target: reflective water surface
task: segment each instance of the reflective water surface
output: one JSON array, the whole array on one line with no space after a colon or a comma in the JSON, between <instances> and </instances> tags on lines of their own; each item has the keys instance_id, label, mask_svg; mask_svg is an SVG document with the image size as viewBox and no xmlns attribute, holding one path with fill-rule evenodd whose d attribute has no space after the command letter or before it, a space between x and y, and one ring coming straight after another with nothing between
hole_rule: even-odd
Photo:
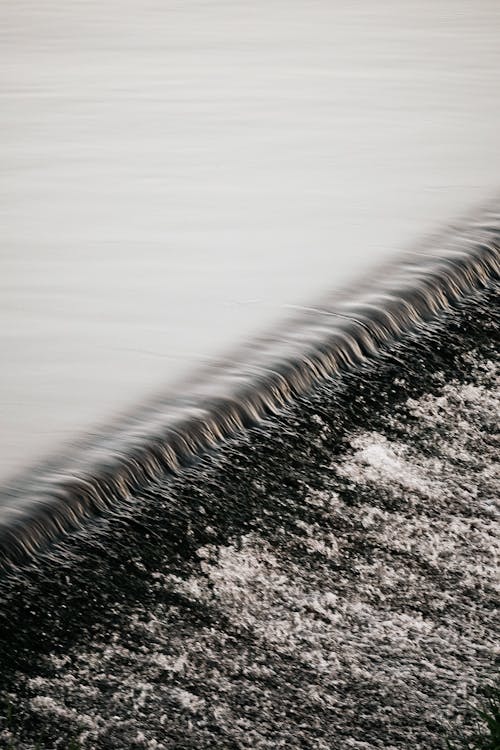
<instances>
[{"instance_id":1,"label":"reflective water surface","mask_svg":"<svg viewBox=\"0 0 500 750\"><path fill-rule=\"evenodd\" d=\"M498 185L500 101L498 96L500 5L489 1L435 0L420 3L315 1L193 2L20 0L0 5L1 164L0 233L0 425L0 480L5 480L83 430L87 432L150 392L180 381L199 364L288 313L288 306L307 303L324 290L343 285L444 221L489 197Z\"/></svg>"}]
</instances>

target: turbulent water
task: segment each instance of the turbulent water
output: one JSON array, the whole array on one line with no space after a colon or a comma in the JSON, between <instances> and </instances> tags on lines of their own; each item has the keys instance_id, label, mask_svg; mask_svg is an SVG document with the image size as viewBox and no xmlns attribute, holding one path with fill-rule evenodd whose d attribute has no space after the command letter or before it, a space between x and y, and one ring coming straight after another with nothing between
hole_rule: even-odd
<instances>
[{"instance_id":1,"label":"turbulent water","mask_svg":"<svg viewBox=\"0 0 500 750\"><path fill-rule=\"evenodd\" d=\"M2 116L0 130L6 187L1 186L0 415L0 747L23 750L191 750L195 749L444 750L446 736L472 727L471 705L493 680L498 637L498 295L500 231L498 188L499 3L450 0L348 2L155 2L23 0L0 5ZM442 224L475 204L480 208L452 224ZM267 335L245 338L266 323Z\"/></svg>"},{"instance_id":2,"label":"turbulent water","mask_svg":"<svg viewBox=\"0 0 500 750\"><path fill-rule=\"evenodd\" d=\"M3 583L1 675L4 712L2 741L5 747L90 748L314 748L319 750L441 748L455 726L468 727L477 691L494 681L494 656L498 635L495 555L498 551L498 327L497 288L493 283L387 347L377 359L334 377L175 478L166 476L143 485L116 514L105 514L89 529L74 534L29 568Z\"/></svg>"}]
</instances>

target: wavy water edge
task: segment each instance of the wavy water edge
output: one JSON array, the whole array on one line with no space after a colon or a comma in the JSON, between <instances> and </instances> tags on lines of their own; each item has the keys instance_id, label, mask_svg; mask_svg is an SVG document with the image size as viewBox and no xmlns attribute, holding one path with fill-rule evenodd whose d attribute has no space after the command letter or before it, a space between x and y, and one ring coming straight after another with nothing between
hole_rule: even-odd
<instances>
[{"instance_id":1,"label":"wavy water edge","mask_svg":"<svg viewBox=\"0 0 500 750\"><path fill-rule=\"evenodd\" d=\"M378 357L321 383L260 424L234 437L177 476L167 474L137 489L128 501L63 539L19 575L2 579L0 622L0 745L33 750L37 747L136 748L332 748L443 750L452 728L473 729L468 705L477 701L477 690L495 682L494 653L498 637L495 553L498 548L498 483L496 433L498 394L498 284L492 283L413 333L404 334Z\"/></svg>"},{"instance_id":2,"label":"wavy water edge","mask_svg":"<svg viewBox=\"0 0 500 750\"><path fill-rule=\"evenodd\" d=\"M495 208L489 208L433 237L413 252L405 254L400 262L382 268L373 278L362 280L356 288L326 296L319 303L299 312L288 324L243 347L239 353L192 380L180 393L157 398L104 431L99 438L82 443L73 453L35 470L3 490L0 497L0 568L8 569L25 562L55 540L97 514L126 500L134 489L166 472L177 472L210 449L275 412L319 382L379 355L385 346L402 335L421 328L462 300L500 277L500 218Z\"/></svg>"}]
</instances>

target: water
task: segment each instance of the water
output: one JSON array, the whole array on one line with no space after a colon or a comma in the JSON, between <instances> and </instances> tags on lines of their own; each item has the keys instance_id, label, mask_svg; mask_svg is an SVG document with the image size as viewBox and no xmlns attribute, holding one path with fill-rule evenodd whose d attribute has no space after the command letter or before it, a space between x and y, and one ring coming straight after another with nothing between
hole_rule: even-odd
<instances>
[{"instance_id":1,"label":"water","mask_svg":"<svg viewBox=\"0 0 500 750\"><path fill-rule=\"evenodd\" d=\"M1 259L0 484L0 746L103 749L232 748L441 748L451 722L471 728L469 704L494 679L493 656L499 630L494 619L498 476L494 437L498 398L498 287L500 222L497 202L477 212L498 190L498 34L500 11L497 2L268 2L264 3L22 2L0 5L2 116ZM471 210L469 220L449 225L450 219Z\"/></svg>"},{"instance_id":2,"label":"water","mask_svg":"<svg viewBox=\"0 0 500 750\"><path fill-rule=\"evenodd\" d=\"M387 347L405 336L432 328L438 318L495 281L500 277L500 219L496 205L442 235L434 237L431 244L358 283L356 290L323 298L315 307L305 308L292 322L239 349L238 356L207 369L201 377L184 383L183 393L171 398L162 395L132 412L94 438L83 441L73 452L68 451L30 473L0 495L0 571L21 565L64 535L104 512L120 513L123 503L151 481L167 473L178 473L207 453L278 411L320 383L346 371L359 370L369 361L382 358Z\"/></svg>"},{"instance_id":3,"label":"water","mask_svg":"<svg viewBox=\"0 0 500 750\"><path fill-rule=\"evenodd\" d=\"M14 476L82 432L95 433L115 415L153 392L181 384L192 370L288 313L288 305L307 304L327 289L341 286L443 222L488 197L498 187L500 103L498 93L500 7L495 1L437 0L415 3L373 2L96 2L20 0L0 5L2 115L0 121L2 172L0 219L0 290L2 366L0 370L0 481L18 486Z\"/></svg>"},{"instance_id":4,"label":"water","mask_svg":"<svg viewBox=\"0 0 500 750\"><path fill-rule=\"evenodd\" d=\"M0 746L31 750L37 747L115 750L126 747L154 750L205 748L353 748L363 750L442 749L454 727L470 731L473 721L469 705L478 701L478 690L495 681L494 653L498 642L496 559L498 544L498 284L480 293L384 350L385 356L327 381L263 424L232 441L178 478L166 475L136 490L120 510L74 536L21 574L0 582Z\"/></svg>"}]
</instances>

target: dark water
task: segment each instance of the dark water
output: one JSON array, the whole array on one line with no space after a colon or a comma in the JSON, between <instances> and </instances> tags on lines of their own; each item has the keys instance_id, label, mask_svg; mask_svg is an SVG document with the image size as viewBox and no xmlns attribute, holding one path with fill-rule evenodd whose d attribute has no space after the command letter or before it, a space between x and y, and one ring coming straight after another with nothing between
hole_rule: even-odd
<instances>
[{"instance_id":1,"label":"dark water","mask_svg":"<svg viewBox=\"0 0 500 750\"><path fill-rule=\"evenodd\" d=\"M2 117L0 154L7 180L0 190L1 299L0 446L0 747L35 748L311 748L315 750L440 748L450 723L470 725L468 702L493 679L495 628L494 556L498 548L496 443L499 204L430 239L376 275L371 269L447 218L487 199L499 187L498 3L488 0L427 0L417 3L296 1L204 2L21 0L0 5ZM287 315L286 322L224 357L214 354ZM108 423L134 400L144 406ZM306 304L330 286L335 293ZM56 456L27 471L45 453ZM185 376L209 361L200 376Z\"/></svg>"},{"instance_id":2,"label":"dark water","mask_svg":"<svg viewBox=\"0 0 500 750\"><path fill-rule=\"evenodd\" d=\"M4 747L89 748L391 748L441 748L450 723L468 723L467 702L494 677L493 653L497 637L494 549L498 545L496 419L498 412L498 290L493 282L413 332L382 348L378 357L327 381L176 477L165 475L135 491L118 513L105 513L87 529L74 533L45 556L2 584L0 671L5 712L2 741Z\"/></svg>"}]
</instances>

